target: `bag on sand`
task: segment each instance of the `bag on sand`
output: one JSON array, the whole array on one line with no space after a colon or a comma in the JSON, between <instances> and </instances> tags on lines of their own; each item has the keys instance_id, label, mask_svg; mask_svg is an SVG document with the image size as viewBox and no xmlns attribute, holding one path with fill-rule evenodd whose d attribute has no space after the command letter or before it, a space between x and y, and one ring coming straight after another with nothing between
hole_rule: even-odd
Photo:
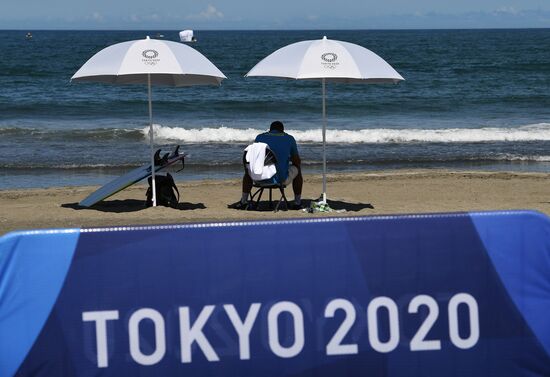
<instances>
[{"instance_id":1,"label":"bag on sand","mask_svg":"<svg viewBox=\"0 0 550 377\"><path fill-rule=\"evenodd\" d=\"M165 176L161 175L155 175L156 197L157 201L157 205L168 206L168 207L177 208L179 200L179 192L175 184L173 177L169 173ZM147 207L152 206L152 177L149 177L148 180L149 186L146 193L146 203Z\"/></svg>"}]
</instances>

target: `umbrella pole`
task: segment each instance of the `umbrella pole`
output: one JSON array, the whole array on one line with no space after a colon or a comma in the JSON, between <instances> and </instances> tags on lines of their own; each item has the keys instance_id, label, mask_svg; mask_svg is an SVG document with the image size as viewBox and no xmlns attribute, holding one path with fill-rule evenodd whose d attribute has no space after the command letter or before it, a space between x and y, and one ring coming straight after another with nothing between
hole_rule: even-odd
<instances>
[{"instance_id":1,"label":"umbrella pole","mask_svg":"<svg viewBox=\"0 0 550 377\"><path fill-rule=\"evenodd\" d=\"M326 163L326 126L327 122L326 117L326 88L325 77L322 80L322 102L323 124L322 134L323 144L323 188L322 201L325 205L327 201L326 194L326 170L327 172Z\"/></svg>"},{"instance_id":2,"label":"umbrella pole","mask_svg":"<svg viewBox=\"0 0 550 377\"><path fill-rule=\"evenodd\" d=\"M152 184L152 203L153 207L156 206L156 192L155 175L154 156L153 133L152 109L151 88L151 78L149 73L148 76L148 106L149 110L150 136L150 146L151 162Z\"/></svg>"}]
</instances>

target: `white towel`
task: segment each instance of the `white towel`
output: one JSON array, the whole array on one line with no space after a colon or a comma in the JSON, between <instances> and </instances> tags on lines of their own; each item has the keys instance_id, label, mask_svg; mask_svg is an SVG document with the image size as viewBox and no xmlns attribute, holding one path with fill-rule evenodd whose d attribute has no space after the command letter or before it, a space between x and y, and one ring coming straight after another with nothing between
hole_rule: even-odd
<instances>
[{"instance_id":1,"label":"white towel","mask_svg":"<svg viewBox=\"0 0 550 377\"><path fill-rule=\"evenodd\" d=\"M266 149L269 146L265 143L254 143L245 148L246 154L246 160L248 163L248 170L251 177L254 181L269 179L273 177L276 173L276 168L275 164L271 164L266 166L264 164Z\"/></svg>"}]
</instances>

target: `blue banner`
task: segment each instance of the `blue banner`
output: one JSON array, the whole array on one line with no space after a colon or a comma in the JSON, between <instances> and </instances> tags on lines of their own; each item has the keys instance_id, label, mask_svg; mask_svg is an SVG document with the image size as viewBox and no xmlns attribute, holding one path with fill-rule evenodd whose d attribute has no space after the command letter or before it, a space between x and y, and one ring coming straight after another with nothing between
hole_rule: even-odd
<instances>
[{"instance_id":1,"label":"blue banner","mask_svg":"<svg viewBox=\"0 0 550 377\"><path fill-rule=\"evenodd\" d=\"M543 214L527 211L250 222L16 232L0 238L0 376L244 376L550 376L550 219Z\"/></svg>"}]
</instances>

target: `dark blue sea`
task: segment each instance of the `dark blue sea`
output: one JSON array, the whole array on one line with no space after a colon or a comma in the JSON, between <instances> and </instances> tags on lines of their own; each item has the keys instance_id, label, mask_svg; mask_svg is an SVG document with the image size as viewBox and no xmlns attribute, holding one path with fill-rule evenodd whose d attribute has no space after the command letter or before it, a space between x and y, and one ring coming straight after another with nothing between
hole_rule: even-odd
<instances>
[{"instance_id":1,"label":"dark blue sea","mask_svg":"<svg viewBox=\"0 0 550 377\"><path fill-rule=\"evenodd\" d=\"M219 87L152 88L156 145L168 150L178 143L190 154L184 171L177 174L178 180L240 177L242 149L275 120L281 120L298 141L306 174L321 171L321 85L315 82L243 77L258 61L278 48L297 41L326 37L359 44L375 52L389 62L407 80L397 85L328 85L328 171L335 172L422 168L550 172L550 29L527 30L287 31L194 31L198 41L192 45L214 63L229 78ZM178 40L178 31L33 31L32 41L25 38L26 31L0 31L0 189L10 188L102 184L125 171L149 162L147 90L145 86L119 86L85 83L70 83L70 78L94 53L114 43L162 34L166 40Z\"/></svg>"}]
</instances>

